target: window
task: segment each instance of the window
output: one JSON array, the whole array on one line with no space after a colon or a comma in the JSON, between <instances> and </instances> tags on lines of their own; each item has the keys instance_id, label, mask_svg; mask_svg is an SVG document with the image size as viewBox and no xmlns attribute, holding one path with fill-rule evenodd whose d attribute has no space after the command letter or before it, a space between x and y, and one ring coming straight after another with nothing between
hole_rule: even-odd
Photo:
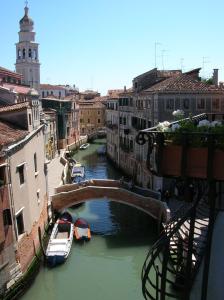
<instances>
[{"instance_id":1,"label":"window","mask_svg":"<svg viewBox=\"0 0 224 300\"><path fill-rule=\"evenodd\" d=\"M37 171L37 156L35 152L34 154L34 164L35 174Z\"/></svg>"},{"instance_id":2,"label":"window","mask_svg":"<svg viewBox=\"0 0 224 300\"><path fill-rule=\"evenodd\" d=\"M174 110L174 99L166 99L166 110Z\"/></svg>"},{"instance_id":3,"label":"window","mask_svg":"<svg viewBox=\"0 0 224 300\"><path fill-rule=\"evenodd\" d=\"M19 213L16 217L16 219L17 229L18 235L20 235L24 233L24 225L23 216L23 212Z\"/></svg>"},{"instance_id":4,"label":"window","mask_svg":"<svg viewBox=\"0 0 224 300\"><path fill-rule=\"evenodd\" d=\"M37 59L37 50L35 48L33 51L33 55L34 59Z\"/></svg>"},{"instance_id":5,"label":"window","mask_svg":"<svg viewBox=\"0 0 224 300\"><path fill-rule=\"evenodd\" d=\"M183 99L183 109L189 110L188 109L190 108L190 103L189 99Z\"/></svg>"},{"instance_id":6,"label":"window","mask_svg":"<svg viewBox=\"0 0 224 300\"><path fill-rule=\"evenodd\" d=\"M6 183L6 168L7 167L3 166L1 167L0 168L0 187L5 185Z\"/></svg>"},{"instance_id":7,"label":"window","mask_svg":"<svg viewBox=\"0 0 224 300\"><path fill-rule=\"evenodd\" d=\"M98 111L98 115L100 115L100 111Z\"/></svg>"},{"instance_id":8,"label":"window","mask_svg":"<svg viewBox=\"0 0 224 300\"><path fill-rule=\"evenodd\" d=\"M61 91L59 91L59 98L61 98Z\"/></svg>"},{"instance_id":9,"label":"window","mask_svg":"<svg viewBox=\"0 0 224 300\"><path fill-rule=\"evenodd\" d=\"M51 95L53 95L53 91L51 91Z\"/></svg>"},{"instance_id":10,"label":"window","mask_svg":"<svg viewBox=\"0 0 224 300\"><path fill-rule=\"evenodd\" d=\"M22 54L20 49L18 49L18 59L21 59Z\"/></svg>"},{"instance_id":11,"label":"window","mask_svg":"<svg viewBox=\"0 0 224 300\"><path fill-rule=\"evenodd\" d=\"M98 119L98 123L101 123L101 121L102 120Z\"/></svg>"},{"instance_id":12,"label":"window","mask_svg":"<svg viewBox=\"0 0 224 300\"><path fill-rule=\"evenodd\" d=\"M23 59L25 59L26 54L26 50L24 48L23 50Z\"/></svg>"},{"instance_id":13,"label":"window","mask_svg":"<svg viewBox=\"0 0 224 300\"><path fill-rule=\"evenodd\" d=\"M220 110L220 99L212 99L212 110L217 110L215 111Z\"/></svg>"},{"instance_id":14,"label":"window","mask_svg":"<svg viewBox=\"0 0 224 300\"><path fill-rule=\"evenodd\" d=\"M29 58L32 58L32 50L30 48L28 54Z\"/></svg>"},{"instance_id":15,"label":"window","mask_svg":"<svg viewBox=\"0 0 224 300\"><path fill-rule=\"evenodd\" d=\"M90 119L88 119L88 123L90 123Z\"/></svg>"},{"instance_id":16,"label":"window","mask_svg":"<svg viewBox=\"0 0 224 300\"><path fill-rule=\"evenodd\" d=\"M10 209L7 209L3 210L3 222L4 226L7 226L12 225L12 221Z\"/></svg>"},{"instance_id":17,"label":"window","mask_svg":"<svg viewBox=\"0 0 224 300\"><path fill-rule=\"evenodd\" d=\"M21 185L25 182L24 171L24 164L23 164L19 166L18 165L17 170L19 174L20 185Z\"/></svg>"},{"instance_id":18,"label":"window","mask_svg":"<svg viewBox=\"0 0 224 300\"><path fill-rule=\"evenodd\" d=\"M37 201L39 205L40 202L40 189L38 189L37 192Z\"/></svg>"},{"instance_id":19,"label":"window","mask_svg":"<svg viewBox=\"0 0 224 300\"><path fill-rule=\"evenodd\" d=\"M44 98L44 91L42 91L42 98Z\"/></svg>"},{"instance_id":20,"label":"window","mask_svg":"<svg viewBox=\"0 0 224 300\"><path fill-rule=\"evenodd\" d=\"M29 125L33 124L32 123L31 118L31 114L29 112L28 117L29 121Z\"/></svg>"},{"instance_id":21,"label":"window","mask_svg":"<svg viewBox=\"0 0 224 300\"><path fill-rule=\"evenodd\" d=\"M80 123L84 122L83 121L83 119L80 119Z\"/></svg>"},{"instance_id":22,"label":"window","mask_svg":"<svg viewBox=\"0 0 224 300\"><path fill-rule=\"evenodd\" d=\"M204 98L199 98L201 99L197 99L197 109L199 110L203 109L204 111L206 102Z\"/></svg>"}]
</instances>

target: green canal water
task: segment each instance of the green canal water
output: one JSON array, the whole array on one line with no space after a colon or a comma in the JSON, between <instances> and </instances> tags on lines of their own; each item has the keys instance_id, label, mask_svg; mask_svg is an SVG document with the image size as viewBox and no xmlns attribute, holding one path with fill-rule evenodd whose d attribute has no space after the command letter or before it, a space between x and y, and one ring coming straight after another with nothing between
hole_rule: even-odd
<instances>
[{"instance_id":1,"label":"green canal water","mask_svg":"<svg viewBox=\"0 0 224 300\"><path fill-rule=\"evenodd\" d=\"M46 267L42 267L33 284L21 299L26 300L59 300L63 299L92 300L143 300L141 289L141 269L148 251L157 238L157 227L155 221L143 212L132 207L105 199L101 200L95 199L87 202L78 208L73 209L69 209L75 219L78 217L86 218L90 225L92 234L92 240L81 244L74 241L70 255L64 264L52 269ZM105 156L98 156L96 152L97 148L105 141L101 140L96 140L88 149L76 152L74 158L85 165L86 178L102 178L117 179L123 176L110 163Z\"/></svg>"}]
</instances>

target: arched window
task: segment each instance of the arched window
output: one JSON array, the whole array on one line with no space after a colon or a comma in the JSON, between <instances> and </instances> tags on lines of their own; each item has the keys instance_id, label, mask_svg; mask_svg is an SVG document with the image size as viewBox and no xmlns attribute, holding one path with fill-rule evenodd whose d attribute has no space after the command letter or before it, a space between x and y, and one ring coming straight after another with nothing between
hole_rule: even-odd
<instances>
[{"instance_id":1,"label":"arched window","mask_svg":"<svg viewBox=\"0 0 224 300\"><path fill-rule=\"evenodd\" d=\"M42 96L44 99L44 91L42 91Z\"/></svg>"},{"instance_id":2,"label":"arched window","mask_svg":"<svg viewBox=\"0 0 224 300\"><path fill-rule=\"evenodd\" d=\"M33 56L36 61L37 58L37 50L35 48L33 51Z\"/></svg>"},{"instance_id":3,"label":"arched window","mask_svg":"<svg viewBox=\"0 0 224 300\"><path fill-rule=\"evenodd\" d=\"M29 49L29 53L28 54L29 58L32 58L32 51L33 50Z\"/></svg>"},{"instance_id":4,"label":"arched window","mask_svg":"<svg viewBox=\"0 0 224 300\"><path fill-rule=\"evenodd\" d=\"M24 48L23 50L23 59L25 59L26 54L26 50Z\"/></svg>"},{"instance_id":5,"label":"arched window","mask_svg":"<svg viewBox=\"0 0 224 300\"><path fill-rule=\"evenodd\" d=\"M22 50L18 49L18 59L21 59L21 51Z\"/></svg>"}]
</instances>

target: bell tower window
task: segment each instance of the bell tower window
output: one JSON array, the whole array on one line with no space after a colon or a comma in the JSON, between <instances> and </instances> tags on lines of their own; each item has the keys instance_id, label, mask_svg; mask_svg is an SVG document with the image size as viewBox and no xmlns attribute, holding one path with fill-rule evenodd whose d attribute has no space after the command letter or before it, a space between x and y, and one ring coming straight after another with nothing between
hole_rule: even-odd
<instances>
[{"instance_id":1,"label":"bell tower window","mask_svg":"<svg viewBox=\"0 0 224 300\"><path fill-rule=\"evenodd\" d=\"M18 59L21 59L21 51L22 50L18 49Z\"/></svg>"},{"instance_id":2,"label":"bell tower window","mask_svg":"<svg viewBox=\"0 0 224 300\"><path fill-rule=\"evenodd\" d=\"M28 53L29 58L32 58L32 51L33 50L29 49L29 55Z\"/></svg>"},{"instance_id":3,"label":"bell tower window","mask_svg":"<svg viewBox=\"0 0 224 300\"><path fill-rule=\"evenodd\" d=\"M37 50L35 48L33 51L33 55L35 60L37 59Z\"/></svg>"},{"instance_id":4,"label":"bell tower window","mask_svg":"<svg viewBox=\"0 0 224 300\"><path fill-rule=\"evenodd\" d=\"M25 59L26 54L26 50L24 48L23 50L23 59Z\"/></svg>"}]
</instances>

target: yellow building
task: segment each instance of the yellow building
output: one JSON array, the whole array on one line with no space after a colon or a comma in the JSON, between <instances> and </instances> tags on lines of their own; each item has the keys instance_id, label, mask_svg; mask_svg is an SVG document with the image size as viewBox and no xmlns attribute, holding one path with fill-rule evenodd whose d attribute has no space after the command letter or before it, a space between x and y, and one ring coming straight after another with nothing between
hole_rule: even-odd
<instances>
[{"instance_id":1,"label":"yellow building","mask_svg":"<svg viewBox=\"0 0 224 300\"><path fill-rule=\"evenodd\" d=\"M106 107L105 106L102 102L94 100L90 101L86 100L87 101L79 101L80 117L80 134L83 135L87 135L92 134L105 126L105 111Z\"/></svg>"}]
</instances>

